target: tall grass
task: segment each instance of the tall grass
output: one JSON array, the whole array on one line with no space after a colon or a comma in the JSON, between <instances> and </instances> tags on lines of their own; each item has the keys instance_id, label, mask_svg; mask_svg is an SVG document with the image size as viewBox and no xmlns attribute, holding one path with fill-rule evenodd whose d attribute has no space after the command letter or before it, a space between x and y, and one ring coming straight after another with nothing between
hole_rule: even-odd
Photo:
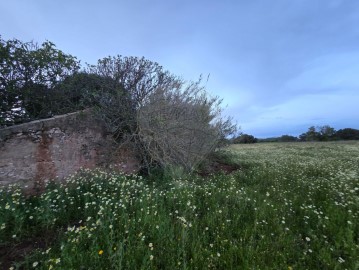
<instances>
[{"instance_id":1,"label":"tall grass","mask_svg":"<svg viewBox=\"0 0 359 270\"><path fill-rule=\"evenodd\" d=\"M230 148L232 161L243 165L242 169L230 175L214 175L204 178L193 176L162 179L160 184L140 177L99 171L86 172L68 179L67 184L49 184L45 193L37 197L25 198L16 187L6 187L0 193L0 243L10 248L20 242L48 231L59 235L51 246L34 252L24 260L12 263L14 268L37 269L359 269L359 143L316 143L240 145Z\"/></svg>"}]
</instances>

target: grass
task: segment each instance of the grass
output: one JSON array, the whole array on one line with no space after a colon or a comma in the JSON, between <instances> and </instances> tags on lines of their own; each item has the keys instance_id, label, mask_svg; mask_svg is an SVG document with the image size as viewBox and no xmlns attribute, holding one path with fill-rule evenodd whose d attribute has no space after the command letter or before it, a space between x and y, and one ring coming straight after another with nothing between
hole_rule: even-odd
<instances>
[{"instance_id":1,"label":"grass","mask_svg":"<svg viewBox=\"0 0 359 270\"><path fill-rule=\"evenodd\" d=\"M157 182L140 177L99 171L85 171L79 175L69 178L66 184L49 184L45 193L37 197L25 198L16 186L4 187L0 192L0 242L3 249L12 249L25 241L50 233L56 235L52 241L18 261L11 264L14 269L359 269L359 142L337 143L281 143L231 146L228 150L233 161L242 164L242 169L229 175L190 176Z\"/></svg>"}]
</instances>

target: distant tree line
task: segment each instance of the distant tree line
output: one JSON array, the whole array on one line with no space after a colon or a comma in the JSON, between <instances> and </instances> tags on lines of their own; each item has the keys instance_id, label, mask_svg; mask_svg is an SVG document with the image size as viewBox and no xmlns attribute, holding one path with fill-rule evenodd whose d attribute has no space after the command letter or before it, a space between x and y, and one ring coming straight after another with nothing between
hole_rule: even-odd
<instances>
[{"instance_id":1,"label":"distant tree line","mask_svg":"<svg viewBox=\"0 0 359 270\"><path fill-rule=\"evenodd\" d=\"M0 37L0 128L88 108L102 123L120 146L131 142L139 154L144 168L177 166L191 172L206 156L223 143L228 136L236 131L236 127L231 118L223 117L221 106L222 100L217 97L211 97L202 85L201 76L196 82L187 82L165 70L158 63L150 61L142 57L124 57L119 55L98 60L97 64L81 66L77 58L60 50L52 43L47 41L40 45L33 42L23 42L16 39L4 40Z\"/></svg>"},{"instance_id":2,"label":"distant tree line","mask_svg":"<svg viewBox=\"0 0 359 270\"><path fill-rule=\"evenodd\" d=\"M345 140L359 140L359 130L351 128L347 128L336 130L328 125L324 125L324 126L315 127L313 126L309 127L307 132L303 133L304 134L299 135L299 140L302 141L324 141Z\"/></svg>"},{"instance_id":3,"label":"distant tree line","mask_svg":"<svg viewBox=\"0 0 359 270\"><path fill-rule=\"evenodd\" d=\"M336 130L328 125L320 126L317 127L313 126L309 127L307 132L303 133L298 137L289 135L283 135L279 137L274 137L262 139L258 139L251 135L245 134L241 134L233 139L232 138L231 143L237 144L238 143L242 143L247 144L245 143L268 142L286 142L309 141L325 141L348 140L359 140L359 129L347 128Z\"/></svg>"}]
</instances>

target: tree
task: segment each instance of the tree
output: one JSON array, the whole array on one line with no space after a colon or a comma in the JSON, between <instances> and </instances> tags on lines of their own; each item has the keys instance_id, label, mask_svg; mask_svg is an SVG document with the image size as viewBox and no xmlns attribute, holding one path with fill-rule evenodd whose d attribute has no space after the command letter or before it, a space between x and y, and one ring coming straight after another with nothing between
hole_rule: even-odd
<instances>
[{"instance_id":1,"label":"tree","mask_svg":"<svg viewBox=\"0 0 359 270\"><path fill-rule=\"evenodd\" d=\"M320 140L320 133L315 130L317 129L313 126L309 127L307 132L300 135L299 137L301 141L316 141Z\"/></svg>"},{"instance_id":2,"label":"tree","mask_svg":"<svg viewBox=\"0 0 359 270\"><path fill-rule=\"evenodd\" d=\"M99 118L105 122L109 131L113 133L119 143L126 144L130 141L141 155L144 167L148 169L154 165L164 167L178 166L188 171L192 170L212 151L217 147L223 138L234 132L236 127L232 124L231 119L222 117L221 101L218 97L210 98L201 83L201 78L196 82L188 83L164 70L159 64L142 58L116 56L118 57L106 58L98 61L98 65L89 67L90 72L113 79L116 83L116 88L100 97L95 109Z\"/></svg>"},{"instance_id":3,"label":"tree","mask_svg":"<svg viewBox=\"0 0 359 270\"><path fill-rule=\"evenodd\" d=\"M199 81L185 86L170 88L160 88L151 93L147 103L139 109L137 116L138 130L138 134L142 146L147 152L149 157L162 167L173 166L179 166L188 171L192 170L210 153L217 147L223 136L228 135L226 130L232 128L229 119L225 120L221 117L221 112L219 108L220 102L219 98L209 98Z\"/></svg>"},{"instance_id":4,"label":"tree","mask_svg":"<svg viewBox=\"0 0 359 270\"><path fill-rule=\"evenodd\" d=\"M345 128L337 131L335 135L335 138L339 140L359 140L359 130L351 128Z\"/></svg>"},{"instance_id":5,"label":"tree","mask_svg":"<svg viewBox=\"0 0 359 270\"><path fill-rule=\"evenodd\" d=\"M97 118L101 120L107 130L121 146L131 142L142 158L144 167L148 169L152 166L168 167L177 166L188 171L193 170L206 156L223 142L236 128L231 119L222 116L221 101L218 97L210 97L201 84L201 78L196 82L187 82L163 69L158 63L136 57L109 57L99 60L97 65L88 65L86 69L79 73L79 63L74 56L64 54L48 41L39 46L33 42L25 43L15 40L5 41L1 40L0 54L1 58L1 125L8 125L86 108L90 108Z\"/></svg>"},{"instance_id":6,"label":"tree","mask_svg":"<svg viewBox=\"0 0 359 270\"><path fill-rule=\"evenodd\" d=\"M333 128L328 125L326 125L318 127L319 131L319 140L324 141L332 140L333 139L336 132L334 128Z\"/></svg>"},{"instance_id":7,"label":"tree","mask_svg":"<svg viewBox=\"0 0 359 270\"><path fill-rule=\"evenodd\" d=\"M257 143L258 141L259 140L252 135L246 134L241 134L241 135L233 140L234 143L247 144L253 143Z\"/></svg>"},{"instance_id":8,"label":"tree","mask_svg":"<svg viewBox=\"0 0 359 270\"><path fill-rule=\"evenodd\" d=\"M181 79L171 74L167 71L164 71L162 66L155 62L150 61L141 56L141 58L135 57L124 57L119 55L115 57L108 57L98 60L97 65L89 65L87 68L87 73L96 74L106 78L112 78L117 84L120 87L130 94L135 107L138 108L147 102L149 94L160 88L165 88L178 86L182 83Z\"/></svg>"},{"instance_id":9,"label":"tree","mask_svg":"<svg viewBox=\"0 0 359 270\"><path fill-rule=\"evenodd\" d=\"M335 129L329 126L330 125L325 125L323 126L319 126L317 127L311 126L306 133L301 134L299 137L301 141L327 141L335 139L335 135L336 133Z\"/></svg>"},{"instance_id":10,"label":"tree","mask_svg":"<svg viewBox=\"0 0 359 270\"><path fill-rule=\"evenodd\" d=\"M0 106L0 125L10 125L21 122L50 116L51 112L45 106L48 102L48 97L51 96L51 90L60 82L68 76L73 74L79 70L79 63L75 57L64 53L56 48L54 44L48 41L44 42L41 46L33 42L22 42L16 39L5 41L0 37L0 95L1 101Z\"/></svg>"}]
</instances>

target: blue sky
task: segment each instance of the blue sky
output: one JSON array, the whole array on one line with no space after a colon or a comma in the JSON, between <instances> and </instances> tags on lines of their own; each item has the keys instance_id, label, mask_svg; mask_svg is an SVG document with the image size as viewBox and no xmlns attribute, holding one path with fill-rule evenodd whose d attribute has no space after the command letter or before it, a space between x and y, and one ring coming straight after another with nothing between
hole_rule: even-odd
<instances>
[{"instance_id":1,"label":"blue sky","mask_svg":"<svg viewBox=\"0 0 359 270\"><path fill-rule=\"evenodd\" d=\"M24 0L0 1L0 33L3 39L17 38L23 41L33 40L40 43L46 40L54 42L58 48L77 57L81 62L94 64L99 59L109 55L142 56L158 63L171 72L188 80L196 80L201 73L206 77L211 74L206 86L210 94L222 97L227 106L225 112L233 117L245 132L260 138L285 134L296 135L306 131L308 127L328 124L338 129L348 127L359 128L359 0L225 0L219 1L205 0L130 0L126 1L104 0L100 1L82 0L72 1Z\"/></svg>"}]
</instances>

